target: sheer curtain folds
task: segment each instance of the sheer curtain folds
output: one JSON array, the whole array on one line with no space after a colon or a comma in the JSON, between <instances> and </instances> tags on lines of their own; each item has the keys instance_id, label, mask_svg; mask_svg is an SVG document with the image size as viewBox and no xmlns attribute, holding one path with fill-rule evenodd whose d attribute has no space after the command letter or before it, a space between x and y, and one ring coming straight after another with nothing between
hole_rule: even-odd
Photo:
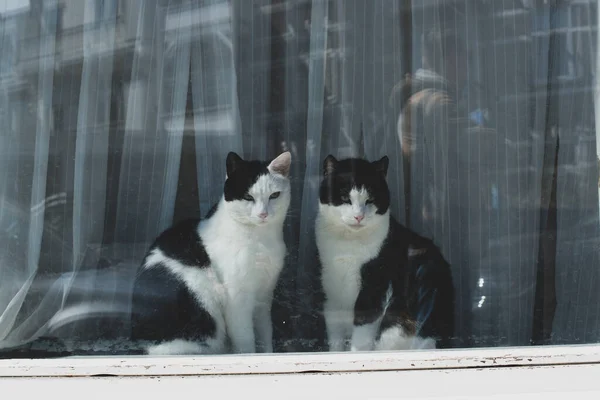
<instances>
[{"instance_id":1,"label":"sheer curtain folds","mask_svg":"<svg viewBox=\"0 0 600 400\"><path fill-rule=\"evenodd\" d=\"M153 237L177 220L203 216L221 195L227 153L234 150L246 158L267 159L287 150L292 151L292 202L284 232L289 254L276 292L273 315L277 351L313 351L323 349L325 332L319 306L321 298L313 231L322 161L329 154L342 157L390 158L388 181L392 198L391 212L402 224L433 240L451 264L456 292L456 334L458 346L500 346L600 342L600 258L598 115L598 3L592 0L545 2L525 0L490 1L318 0L16 0L0 4L0 348L12 347L41 337L56 339L73 352L128 352L130 292L138 265Z\"/></svg>"}]
</instances>

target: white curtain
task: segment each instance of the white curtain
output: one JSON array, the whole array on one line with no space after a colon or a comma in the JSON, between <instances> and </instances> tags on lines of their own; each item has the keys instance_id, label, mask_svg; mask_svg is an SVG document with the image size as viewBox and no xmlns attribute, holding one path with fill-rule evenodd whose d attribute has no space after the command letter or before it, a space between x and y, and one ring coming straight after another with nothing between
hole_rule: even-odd
<instances>
[{"instance_id":1,"label":"white curtain","mask_svg":"<svg viewBox=\"0 0 600 400\"><path fill-rule=\"evenodd\" d=\"M75 353L126 352L131 289L136 269L153 237L176 220L204 215L221 194L226 153L233 150L248 158L270 158L287 149L293 153L292 180L293 199L285 229L289 255L277 289L273 315L277 350L321 350L324 334L312 233L322 161L326 155L390 158L389 180L393 214L410 228L434 240L452 266L456 291L456 335L460 346L527 345L533 343L585 343L600 341L600 257L597 136L598 5L596 1L511 1L290 0L22 0L0 10L0 348L11 348L41 338L54 338ZM397 128L406 102L398 90L408 74L414 77L424 73L422 40L434 29L453 32L465 48L465 86L452 87L467 120L486 116L484 125L466 127L456 120L417 121L424 127L419 151L407 162ZM436 42L430 50L442 61L455 55Z\"/></svg>"}]
</instances>

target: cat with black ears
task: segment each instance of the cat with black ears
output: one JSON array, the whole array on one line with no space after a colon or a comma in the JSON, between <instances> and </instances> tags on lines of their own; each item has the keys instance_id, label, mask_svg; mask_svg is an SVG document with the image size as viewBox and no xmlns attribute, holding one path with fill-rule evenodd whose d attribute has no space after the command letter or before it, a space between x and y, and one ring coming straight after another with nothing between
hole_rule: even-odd
<instances>
[{"instance_id":1,"label":"cat with black ears","mask_svg":"<svg viewBox=\"0 0 600 400\"><path fill-rule=\"evenodd\" d=\"M273 292L283 266L286 248L283 238L283 227L291 198L289 174L292 155L287 151L270 161L247 161L231 151L226 158L226 177L222 198L202 220L188 220L178 223L161 233L150 247L135 279L132 302L132 340L142 342L146 354L155 355L237 353L273 352L271 311Z\"/></svg>"},{"instance_id":2,"label":"cat with black ears","mask_svg":"<svg viewBox=\"0 0 600 400\"><path fill-rule=\"evenodd\" d=\"M330 154L324 161L322 178L319 191L319 208L315 226L316 241L321 271L321 282L325 297L323 311L330 351L394 350L436 347L437 342L446 343L453 332L454 293L450 267L432 241L418 235L397 222L390 214L390 194L386 179L389 161L387 156L373 162L358 158L338 160ZM425 265L428 269L425 274L420 267ZM433 285L429 289L421 285Z\"/></svg>"}]
</instances>

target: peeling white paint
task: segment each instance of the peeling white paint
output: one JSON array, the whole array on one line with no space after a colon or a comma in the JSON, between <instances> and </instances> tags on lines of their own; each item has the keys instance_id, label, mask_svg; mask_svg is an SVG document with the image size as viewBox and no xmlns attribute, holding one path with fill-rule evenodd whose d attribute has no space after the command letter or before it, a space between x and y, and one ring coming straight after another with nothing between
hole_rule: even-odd
<instances>
[{"instance_id":1,"label":"peeling white paint","mask_svg":"<svg viewBox=\"0 0 600 400\"><path fill-rule=\"evenodd\" d=\"M552 366L574 364L600 365L600 345L575 345L569 346L520 347L502 348L463 349L424 351L344 353L300 353L210 356L152 357L141 356L131 357L104 356L92 357L73 357L53 359L22 359L0 360L0 377L86 377L104 374L119 376L168 376L271 374L295 374L309 371L329 372L403 371L426 370L511 367L518 366Z\"/></svg>"},{"instance_id":2,"label":"peeling white paint","mask_svg":"<svg viewBox=\"0 0 600 400\"><path fill-rule=\"evenodd\" d=\"M19 398L31 395L38 399L41 393L44 398L67 400L94 399L127 399L162 400L183 395L187 397L247 398L256 396L263 400L272 399L316 399L327 398L389 400L395 399L410 400L438 400L443 399L460 400L549 400L560 399L595 400L600 399L600 385L596 382L600 372L600 364L590 365L568 365L533 367L484 368L403 371L393 371L275 375L271 374L173 376L151 377L109 377L97 378L87 377L69 378L0 378L0 393L7 394L17 393Z\"/></svg>"}]
</instances>

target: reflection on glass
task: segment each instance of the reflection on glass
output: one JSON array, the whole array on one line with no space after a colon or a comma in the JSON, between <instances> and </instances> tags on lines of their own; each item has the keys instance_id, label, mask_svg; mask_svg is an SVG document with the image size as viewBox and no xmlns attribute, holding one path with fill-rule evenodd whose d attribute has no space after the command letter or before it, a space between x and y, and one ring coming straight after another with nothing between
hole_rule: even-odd
<instances>
[{"instance_id":1,"label":"reflection on glass","mask_svg":"<svg viewBox=\"0 0 600 400\"><path fill-rule=\"evenodd\" d=\"M186 219L207 217L222 199L228 178L227 157L233 151L244 160L271 161L289 151L290 202L280 233L287 252L261 319L253 335L264 343L253 343L239 332L225 332L222 340L239 344L217 352L362 350L593 343L600 342L600 245L600 149L598 132L598 4L590 0L541 1L259 0L107 0L8 0L0 3L0 352L5 357L81 354L140 354L146 348L134 339L137 277L154 240L166 229ZM375 235L328 242L319 240L317 221L328 206L351 224L369 224L369 210L381 210L410 233L391 248L394 272L369 286L380 254L366 251ZM350 157L373 163L385 159L386 207L374 207L383 184L369 190L377 179L327 186L326 160L340 162ZM349 275L334 275L335 289L324 287L322 252L328 253L332 265ZM155 317L166 286L159 285L144 302ZM175 306L164 312L182 323L201 314ZM414 245L408 238L425 239L432 247ZM350 296L335 306L331 301L336 294ZM365 175L352 166L344 176ZM334 334L336 317L346 321ZM267 254L254 248L253 261ZM250 338L250 323L241 329ZM225 281L216 274L216 287ZM198 351L184 346L183 354Z\"/></svg>"}]
</instances>

